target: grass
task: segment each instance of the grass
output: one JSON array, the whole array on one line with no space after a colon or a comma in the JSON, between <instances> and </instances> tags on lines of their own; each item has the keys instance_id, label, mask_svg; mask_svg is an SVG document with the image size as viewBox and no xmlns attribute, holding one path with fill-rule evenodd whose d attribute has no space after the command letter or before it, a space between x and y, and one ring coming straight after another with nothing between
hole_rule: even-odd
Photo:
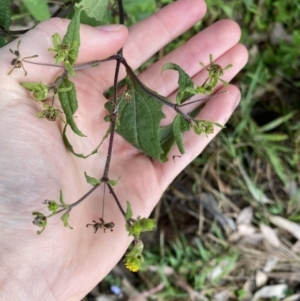
<instances>
[{"instance_id":1,"label":"grass","mask_svg":"<svg viewBox=\"0 0 300 301\"><path fill-rule=\"evenodd\" d=\"M242 42L246 45L250 53L249 63L232 82L240 86L242 93L242 101L225 128L195 161L181 173L168 189L153 214L158 223L157 232L144 237L147 243L147 251L145 255L146 266L144 270L135 274L128 273L120 263L99 285L100 291L112 300L211 300L249 300L262 288L270 285L287 284L282 296L295 295L300 288L300 244L294 232L300 220L300 107L299 101L300 87L300 5L298 0L231 0L207 0L208 12L204 19L181 37L160 51L158 57L170 52L199 31L220 19L229 18L236 20L242 28ZM127 0L128 21L133 23L150 15L157 9L174 1L166 0L149 0L145 1ZM13 22L23 25L30 23L30 15L20 0L14 4ZM282 300L279 294L266 296L264 300ZM119 297L111 292L113 285L121 289ZM84 299L93 300L92 295L99 294L95 291ZM274 216L281 216L283 220L275 220Z\"/></svg>"},{"instance_id":2,"label":"grass","mask_svg":"<svg viewBox=\"0 0 300 301\"><path fill-rule=\"evenodd\" d=\"M154 215L158 221L157 236L151 238L146 256L147 268L135 276L135 285L141 293L155 291L142 300L211 300L217 296L224 300L249 300L260 288L283 283L287 284L288 289L283 295L292 295L297 293L300 283L299 249L297 249L297 239L281 224L276 225L271 222L272 216L280 216L289 221L299 222L300 210L300 112L299 108L300 78L299 24L300 10L295 8L300 5L295 1L217 1L207 0L208 12L204 20L183 36L162 50L161 54L168 53L189 38L199 30L222 18L230 18L236 20L242 28L242 41L247 47L250 54L249 63L233 81L241 87L242 95L241 104L229 121L226 128L186 170L182 172L166 192ZM239 221L249 209L253 212L247 223ZM275 255L278 262L268 269L266 262ZM270 295L265 300L279 300L279 294ZM172 1L156 1L158 8ZM261 271L266 279L263 281L257 276ZM280 243L276 247L276 237ZM292 275L299 275L293 279ZM257 286L250 285L256 282ZM164 286L158 287L161 282Z\"/></svg>"}]
</instances>

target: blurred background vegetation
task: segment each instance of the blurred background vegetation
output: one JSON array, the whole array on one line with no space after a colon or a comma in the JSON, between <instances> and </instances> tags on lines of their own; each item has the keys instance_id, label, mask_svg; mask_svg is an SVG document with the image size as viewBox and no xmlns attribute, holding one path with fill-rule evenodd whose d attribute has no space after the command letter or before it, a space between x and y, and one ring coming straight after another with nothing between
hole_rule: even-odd
<instances>
[{"instance_id":1,"label":"blurred background vegetation","mask_svg":"<svg viewBox=\"0 0 300 301\"><path fill-rule=\"evenodd\" d=\"M231 81L240 87L242 94L241 103L229 121L226 127L194 162L181 173L168 189L152 215L158 222L157 232L143 236L147 246L145 269L134 274L128 272L121 263L83 300L129 300L133 301L156 300L214 300L218 301L235 300L300 300L300 95L300 0L207 0L207 13L203 20L158 53L148 64L176 48L201 30L218 20L228 18L235 20L241 26L242 32L241 42L247 46L250 56L248 65ZM17 1L10 1L11 24L10 31L33 27L37 20L46 20L63 1ZM132 24L147 17L173 1L169 0L124 0L127 24ZM114 14L109 13L108 19L113 21ZM109 4L113 10L115 5Z\"/></svg>"}]
</instances>

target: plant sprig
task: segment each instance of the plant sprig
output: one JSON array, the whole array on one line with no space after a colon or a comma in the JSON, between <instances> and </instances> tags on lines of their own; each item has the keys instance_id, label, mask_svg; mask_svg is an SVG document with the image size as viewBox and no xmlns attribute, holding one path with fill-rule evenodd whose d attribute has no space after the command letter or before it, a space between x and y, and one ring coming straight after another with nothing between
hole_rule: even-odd
<instances>
[{"instance_id":1,"label":"plant sprig","mask_svg":"<svg viewBox=\"0 0 300 301\"><path fill-rule=\"evenodd\" d=\"M22 82L21 85L33 93L36 102L43 102L49 98L49 92L53 91L51 105L43 103L44 110L36 115L54 122L63 113L54 106L54 98L58 96L65 119L65 126L62 133L64 142L71 153L76 156L84 159L97 152L105 139L109 139L105 166L101 177L97 178L84 174L86 181L93 187L78 200L70 204L64 202L62 190L60 192L59 201L51 200L44 200L50 213L46 215L40 212L33 212L34 218L33 223L42 229L36 233L41 234L46 227L48 218L58 214L62 214L61 219L65 227L71 228L68 221L72 209L81 203L100 186L104 187L102 214L98 222L94 220L85 226L93 228L95 233L100 229L113 231L115 225L113 221L105 221L104 212L105 189L107 188L123 216L128 234L133 237L133 247L125 256L125 266L132 271L137 271L143 263L143 244L140 237L143 232L155 230L155 220L138 216L135 219L129 201L125 211L113 188L118 182L109 178L110 165L112 161L114 138L116 132L134 146L149 156L165 163L168 159L168 154L173 145L176 144L181 154L185 153L183 133L192 129L199 135L203 133L208 135L214 132L214 126L223 127L219 124L211 121L195 119L200 110L195 110L187 114L182 111L182 107L201 100L188 101L196 94L211 94L220 80L226 86L227 82L220 78L231 65L224 68L214 63L212 55L208 56L211 64L207 67L201 63L208 72L208 77L201 86L196 86L187 73L179 66L173 63L167 63L161 71L173 70L178 72L178 90L175 104L170 100L147 87L136 75L123 56L122 49L116 54L103 60L97 60L75 65L78 55L80 43L80 16L82 9L75 9L74 15L63 38L56 34L52 36L53 47L48 50L54 53L55 65L29 61L26 59L36 57L37 55L21 59L19 39L16 51L9 50L17 57L12 60L13 68L9 74L16 68L23 68L26 76L27 73L23 66L23 62L51 67L61 68L62 72L52 84ZM75 152L66 135L66 130L68 126L80 137L86 137L75 124L74 115L78 108L78 104L75 84L69 79L69 75L76 76L75 72L112 60L116 60L116 65L113 88L113 98L105 104L109 115L104 119L110 124L103 138L94 151L87 155L79 154ZM127 75L126 79L127 85L127 90L117 97L119 71L121 63L125 67ZM162 111L163 106L167 106L177 112L173 122L167 126L161 128L161 121L165 116ZM124 17L122 1L118 0L120 23L124 23ZM214 96L207 96L204 100L209 99Z\"/></svg>"}]
</instances>

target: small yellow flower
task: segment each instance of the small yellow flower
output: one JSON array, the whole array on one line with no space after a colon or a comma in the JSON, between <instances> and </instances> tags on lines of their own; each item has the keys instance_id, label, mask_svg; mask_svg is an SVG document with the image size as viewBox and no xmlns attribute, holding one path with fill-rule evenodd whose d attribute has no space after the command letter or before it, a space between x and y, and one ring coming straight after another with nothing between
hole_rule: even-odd
<instances>
[{"instance_id":1,"label":"small yellow flower","mask_svg":"<svg viewBox=\"0 0 300 301\"><path fill-rule=\"evenodd\" d=\"M133 272L137 272L139 269L142 263L140 260L134 257L130 257L125 259L125 263L124 263L127 269Z\"/></svg>"},{"instance_id":2,"label":"small yellow flower","mask_svg":"<svg viewBox=\"0 0 300 301\"><path fill-rule=\"evenodd\" d=\"M143 249L143 245L142 241L138 240L137 240L135 245L132 250L128 252L125 256L124 263L127 269L133 272L137 272L140 268L144 260L142 253Z\"/></svg>"}]
</instances>

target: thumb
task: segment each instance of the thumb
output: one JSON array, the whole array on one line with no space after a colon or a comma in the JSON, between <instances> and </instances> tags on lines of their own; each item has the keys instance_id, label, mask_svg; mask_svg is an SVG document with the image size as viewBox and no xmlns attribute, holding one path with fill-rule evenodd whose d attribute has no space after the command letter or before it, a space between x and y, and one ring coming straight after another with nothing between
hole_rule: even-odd
<instances>
[{"instance_id":1,"label":"thumb","mask_svg":"<svg viewBox=\"0 0 300 301\"><path fill-rule=\"evenodd\" d=\"M58 33L62 38L65 34L70 20L57 18L53 18L40 24L19 38L2 48L0 52L1 56L0 69L7 73L11 70L11 61L15 56L8 49L17 50L17 42L21 39L20 50L21 57L26 57L34 55L39 56L30 60L36 62L54 64L55 60L53 59L54 53L47 50L53 48L52 35ZM95 27L84 25L80 25L80 45L78 58L76 63L81 63L99 59L104 59L114 54L125 44L128 34L127 28L123 25L114 24L116 25L110 25ZM28 74L24 79L24 72L20 70L15 71L9 76L15 80L29 81L34 80L38 77L40 81L46 81L53 78L59 70L58 68L35 65L23 62Z\"/></svg>"}]
</instances>

